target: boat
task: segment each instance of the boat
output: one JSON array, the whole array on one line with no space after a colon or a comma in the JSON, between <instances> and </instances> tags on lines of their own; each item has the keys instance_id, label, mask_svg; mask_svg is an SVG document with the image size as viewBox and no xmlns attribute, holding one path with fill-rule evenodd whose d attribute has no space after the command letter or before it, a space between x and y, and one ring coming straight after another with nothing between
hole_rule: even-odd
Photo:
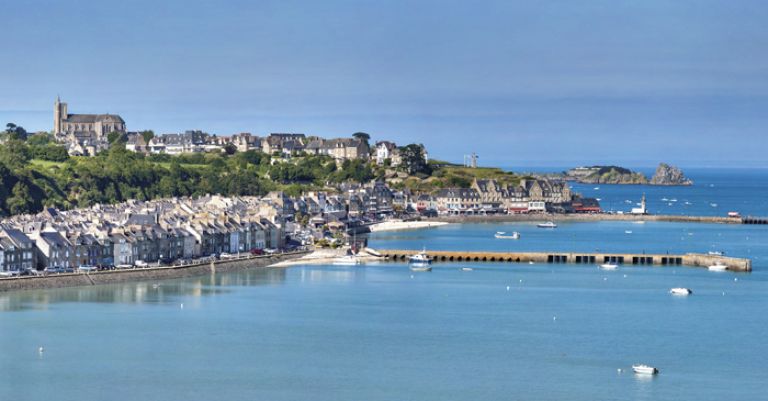
<instances>
[{"instance_id":1,"label":"boat","mask_svg":"<svg viewBox=\"0 0 768 401\"><path fill-rule=\"evenodd\" d=\"M726 254L722 251L710 251L709 250L708 255L713 256L723 256Z\"/></svg>"},{"instance_id":2,"label":"boat","mask_svg":"<svg viewBox=\"0 0 768 401\"><path fill-rule=\"evenodd\" d=\"M594 187L593 190L600 190L600 189L599 185L598 187Z\"/></svg>"},{"instance_id":3,"label":"boat","mask_svg":"<svg viewBox=\"0 0 768 401\"><path fill-rule=\"evenodd\" d=\"M540 228L556 228L557 226L558 225L551 221L547 221L549 222L541 223L537 224L537 227Z\"/></svg>"},{"instance_id":4,"label":"boat","mask_svg":"<svg viewBox=\"0 0 768 401\"><path fill-rule=\"evenodd\" d=\"M513 232L512 234L508 235L504 232L496 232L494 236L495 238L500 239L519 239L520 237L520 233L518 232Z\"/></svg>"},{"instance_id":5,"label":"boat","mask_svg":"<svg viewBox=\"0 0 768 401\"><path fill-rule=\"evenodd\" d=\"M460 270L465 271L473 271L473 269L469 267L464 267Z\"/></svg>"},{"instance_id":6,"label":"boat","mask_svg":"<svg viewBox=\"0 0 768 401\"><path fill-rule=\"evenodd\" d=\"M675 198L673 198L668 201L672 202L676 202L679 201Z\"/></svg>"},{"instance_id":7,"label":"boat","mask_svg":"<svg viewBox=\"0 0 768 401\"><path fill-rule=\"evenodd\" d=\"M708 270L713 271L724 271L728 269L728 266L719 261L715 263L717 264L708 266Z\"/></svg>"},{"instance_id":8,"label":"boat","mask_svg":"<svg viewBox=\"0 0 768 401\"><path fill-rule=\"evenodd\" d=\"M606 263L599 265L599 268L606 270L616 270L618 267L618 265L613 263Z\"/></svg>"},{"instance_id":9,"label":"boat","mask_svg":"<svg viewBox=\"0 0 768 401\"><path fill-rule=\"evenodd\" d=\"M635 373L640 374L645 374L654 375L659 373L659 370L656 368L648 365L642 364L634 364L636 365L632 365L632 368Z\"/></svg>"},{"instance_id":10,"label":"boat","mask_svg":"<svg viewBox=\"0 0 768 401\"><path fill-rule=\"evenodd\" d=\"M692 294L692 290L685 288L681 287L677 287L675 288L670 289L669 293L673 295L688 295Z\"/></svg>"},{"instance_id":11,"label":"boat","mask_svg":"<svg viewBox=\"0 0 768 401\"><path fill-rule=\"evenodd\" d=\"M716 203L710 203L710 206L714 208L718 207L718 204Z\"/></svg>"},{"instance_id":12,"label":"boat","mask_svg":"<svg viewBox=\"0 0 768 401\"><path fill-rule=\"evenodd\" d=\"M431 271L432 269L433 268L429 265L425 264L413 264L409 266L412 271L418 272L422 272Z\"/></svg>"},{"instance_id":13,"label":"boat","mask_svg":"<svg viewBox=\"0 0 768 401\"><path fill-rule=\"evenodd\" d=\"M334 260L333 264L336 265L342 265L347 266L356 265L360 264L360 260L354 255L344 255L346 256L339 257L335 259Z\"/></svg>"},{"instance_id":14,"label":"boat","mask_svg":"<svg viewBox=\"0 0 768 401\"><path fill-rule=\"evenodd\" d=\"M663 202L667 202L670 200L665 197L661 199Z\"/></svg>"},{"instance_id":15,"label":"boat","mask_svg":"<svg viewBox=\"0 0 768 401\"><path fill-rule=\"evenodd\" d=\"M411 264L418 265L427 265L431 264L432 260L427 254L425 250L425 249L420 252L409 257L409 261Z\"/></svg>"},{"instance_id":16,"label":"boat","mask_svg":"<svg viewBox=\"0 0 768 401\"><path fill-rule=\"evenodd\" d=\"M631 234L634 233L630 230L625 230L625 234Z\"/></svg>"}]
</instances>

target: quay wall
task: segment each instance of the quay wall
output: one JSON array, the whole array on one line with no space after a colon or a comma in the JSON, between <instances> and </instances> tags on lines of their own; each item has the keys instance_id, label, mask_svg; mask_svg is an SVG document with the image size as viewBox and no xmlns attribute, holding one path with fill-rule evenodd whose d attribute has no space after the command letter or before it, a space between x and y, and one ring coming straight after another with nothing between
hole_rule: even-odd
<instances>
[{"instance_id":1,"label":"quay wall","mask_svg":"<svg viewBox=\"0 0 768 401\"><path fill-rule=\"evenodd\" d=\"M666 254L599 253L560 252L556 251L546 252L479 252L457 251L430 251L426 253L437 262L475 262L554 263L589 264L601 264L609 262L625 265L675 266L707 267L718 262L728 266L728 270L737 271L752 271L751 259L691 253L682 255ZM376 250L385 258L395 261L404 261L410 256L420 252L416 250Z\"/></svg>"},{"instance_id":2,"label":"quay wall","mask_svg":"<svg viewBox=\"0 0 768 401\"><path fill-rule=\"evenodd\" d=\"M190 277L210 274L214 272L228 272L254 268L262 268L282 261L299 257L305 255L306 251L273 255L251 256L242 258L179 266L168 266L119 270L98 271L87 273L75 273L55 274L44 276L30 276L7 278L0 279L0 292L20 290L59 288L97 285L137 281L170 279Z\"/></svg>"},{"instance_id":3,"label":"quay wall","mask_svg":"<svg viewBox=\"0 0 768 401\"><path fill-rule=\"evenodd\" d=\"M610 221L654 221L729 224L744 224L743 219L738 217L700 216L668 215L642 215L620 214L564 214L540 213L538 214L480 215L442 216L428 219L431 221L439 221L451 223L470 223L485 222L489 223L508 222L529 222L552 221L577 222Z\"/></svg>"}]
</instances>

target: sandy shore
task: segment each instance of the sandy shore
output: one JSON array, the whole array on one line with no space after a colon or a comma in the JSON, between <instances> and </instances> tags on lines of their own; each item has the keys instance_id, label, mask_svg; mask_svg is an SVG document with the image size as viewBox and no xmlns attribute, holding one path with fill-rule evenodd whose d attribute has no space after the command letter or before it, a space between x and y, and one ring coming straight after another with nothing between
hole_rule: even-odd
<instances>
[{"instance_id":1,"label":"sandy shore","mask_svg":"<svg viewBox=\"0 0 768 401\"><path fill-rule=\"evenodd\" d=\"M370 226L371 233L372 232L393 231L402 230L418 229L435 227L445 225L451 223L439 221L384 221L386 222L377 223Z\"/></svg>"},{"instance_id":2,"label":"sandy shore","mask_svg":"<svg viewBox=\"0 0 768 401\"><path fill-rule=\"evenodd\" d=\"M335 259L344 256L347 252L347 248L331 249L327 249L318 249L313 252L298 258L286 260L269 266L272 267L283 267L299 265L314 264L333 264ZM383 258L370 255L364 251L357 254L357 259L362 263L385 260Z\"/></svg>"}]
</instances>

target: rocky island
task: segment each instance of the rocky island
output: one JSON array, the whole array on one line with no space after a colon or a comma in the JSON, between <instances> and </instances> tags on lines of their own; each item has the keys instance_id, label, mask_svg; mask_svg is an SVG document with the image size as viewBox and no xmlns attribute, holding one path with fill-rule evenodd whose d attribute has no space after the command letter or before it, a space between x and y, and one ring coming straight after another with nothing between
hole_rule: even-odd
<instances>
[{"instance_id":1,"label":"rocky island","mask_svg":"<svg viewBox=\"0 0 768 401\"><path fill-rule=\"evenodd\" d=\"M660 163L656 170L654 175L650 180L642 173L633 171L626 168L615 166L602 166L580 167L571 169L564 173L565 179L590 184L634 184L667 185L671 186L678 185L692 185L693 181L685 177L682 171L678 168L664 163Z\"/></svg>"},{"instance_id":2,"label":"rocky island","mask_svg":"<svg viewBox=\"0 0 768 401\"><path fill-rule=\"evenodd\" d=\"M651 185L687 186L693 184L693 181L684 176L683 172L678 168L664 163L660 163L650 181Z\"/></svg>"}]
</instances>

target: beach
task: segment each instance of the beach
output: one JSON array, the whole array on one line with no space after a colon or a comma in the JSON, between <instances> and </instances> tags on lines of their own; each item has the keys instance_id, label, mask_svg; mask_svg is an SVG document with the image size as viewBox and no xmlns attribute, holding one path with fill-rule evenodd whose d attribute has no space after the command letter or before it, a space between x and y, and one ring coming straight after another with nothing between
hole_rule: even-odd
<instances>
[{"instance_id":1,"label":"beach","mask_svg":"<svg viewBox=\"0 0 768 401\"><path fill-rule=\"evenodd\" d=\"M400 230L408 230L428 228L436 227L450 224L449 222L441 221L385 221L383 222L374 224L369 227L372 232L397 231Z\"/></svg>"}]
</instances>

